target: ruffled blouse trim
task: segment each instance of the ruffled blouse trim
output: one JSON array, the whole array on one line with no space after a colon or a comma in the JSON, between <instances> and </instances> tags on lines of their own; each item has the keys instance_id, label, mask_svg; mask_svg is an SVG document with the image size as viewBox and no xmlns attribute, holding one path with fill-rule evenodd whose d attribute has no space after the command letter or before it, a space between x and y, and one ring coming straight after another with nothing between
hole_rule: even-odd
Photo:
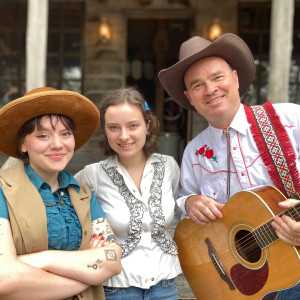
<instances>
[{"instance_id":1,"label":"ruffled blouse trim","mask_svg":"<svg viewBox=\"0 0 300 300\"><path fill-rule=\"evenodd\" d=\"M150 196L148 200L149 211L151 216L154 220L154 225L151 231L151 237L160 248L166 253L174 255L178 255L177 246L175 242L167 239L165 232L165 219L162 208L162 185L165 172L165 167L167 159L165 156L157 154L152 154L159 160L152 163L154 168L154 173L152 182L150 188ZM128 233L124 243L121 243L122 251L122 257L124 257L131 253L140 241L141 240L142 226L142 219L144 212L143 202L136 198L130 191L126 185L123 176L118 171L116 166L107 168L107 163L101 166L118 189L121 195L126 202L130 210L130 221L128 227Z\"/></svg>"}]
</instances>

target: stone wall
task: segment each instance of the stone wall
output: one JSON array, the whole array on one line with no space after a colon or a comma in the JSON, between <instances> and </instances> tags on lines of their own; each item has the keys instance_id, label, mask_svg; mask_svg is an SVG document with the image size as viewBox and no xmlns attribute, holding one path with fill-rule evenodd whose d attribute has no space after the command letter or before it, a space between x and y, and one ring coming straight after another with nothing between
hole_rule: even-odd
<instances>
[{"instance_id":1,"label":"stone wall","mask_svg":"<svg viewBox=\"0 0 300 300\"><path fill-rule=\"evenodd\" d=\"M188 13L193 15L195 27L191 30L191 35L200 35L207 38L209 27L214 19L217 18L225 32L231 32L235 33L237 30L237 14L238 0L227 0L225 6L223 0L213 0L209 1L203 0L154 0L150 1L126 0L119 1L111 0L86 0L86 7L85 38L84 44L85 48L84 71L84 85L85 95L91 99L98 107L102 98L105 93L110 90L124 87L126 84L126 64L127 18L133 16L142 18L144 16L152 16L164 18L167 15ZM203 118L193 113L190 119L191 124L187 133L187 142L208 125ZM98 27L102 18L105 18L111 26L112 30L112 38L110 42L106 44L101 44L98 37ZM142 5L142 3L151 3L147 5Z\"/></svg>"}]
</instances>

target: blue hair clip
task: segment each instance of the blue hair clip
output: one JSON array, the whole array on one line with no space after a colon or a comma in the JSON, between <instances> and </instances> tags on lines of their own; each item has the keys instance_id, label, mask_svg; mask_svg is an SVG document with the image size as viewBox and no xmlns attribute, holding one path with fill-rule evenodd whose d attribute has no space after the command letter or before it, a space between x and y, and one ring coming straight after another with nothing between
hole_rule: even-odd
<instances>
[{"instance_id":1,"label":"blue hair clip","mask_svg":"<svg viewBox=\"0 0 300 300\"><path fill-rule=\"evenodd\" d=\"M150 109L147 102L146 101L144 102L146 111L150 110Z\"/></svg>"}]
</instances>

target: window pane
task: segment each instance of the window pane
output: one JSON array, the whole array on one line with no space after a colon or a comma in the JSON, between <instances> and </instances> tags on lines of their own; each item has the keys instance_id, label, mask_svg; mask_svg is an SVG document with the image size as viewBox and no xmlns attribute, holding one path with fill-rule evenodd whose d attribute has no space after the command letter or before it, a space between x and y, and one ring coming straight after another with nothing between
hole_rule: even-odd
<instances>
[{"instance_id":1,"label":"window pane","mask_svg":"<svg viewBox=\"0 0 300 300\"><path fill-rule=\"evenodd\" d=\"M60 9L57 7L53 7L53 4L52 6L50 2L49 5L49 9L48 24L49 28L55 29L60 27L60 19L61 21L60 14Z\"/></svg>"},{"instance_id":2,"label":"window pane","mask_svg":"<svg viewBox=\"0 0 300 300\"><path fill-rule=\"evenodd\" d=\"M61 89L58 81L54 80L48 80L47 82L47 86L57 89Z\"/></svg>"},{"instance_id":3,"label":"window pane","mask_svg":"<svg viewBox=\"0 0 300 300\"><path fill-rule=\"evenodd\" d=\"M72 91L80 93L82 88L81 85L81 81L71 80L67 80L69 81L65 81L64 80L62 89L68 90L72 90Z\"/></svg>"},{"instance_id":4,"label":"window pane","mask_svg":"<svg viewBox=\"0 0 300 300\"><path fill-rule=\"evenodd\" d=\"M259 53L259 48L260 50L259 43L259 39L257 35L253 33L248 33L246 34L241 34L240 36L247 44L253 54L258 53Z\"/></svg>"},{"instance_id":5,"label":"window pane","mask_svg":"<svg viewBox=\"0 0 300 300\"><path fill-rule=\"evenodd\" d=\"M25 86L24 82L20 85L18 81L0 81L0 107L1 107L9 102L22 96L25 94Z\"/></svg>"},{"instance_id":6,"label":"window pane","mask_svg":"<svg viewBox=\"0 0 300 300\"><path fill-rule=\"evenodd\" d=\"M18 49L18 36L16 32L9 31L5 30L7 31L1 31L0 34L0 52L7 53L9 53L13 51L17 51Z\"/></svg>"},{"instance_id":7,"label":"window pane","mask_svg":"<svg viewBox=\"0 0 300 300\"><path fill-rule=\"evenodd\" d=\"M59 59L58 57L48 57L47 60L47 78L49 78L49 80L56 79L58 79L60 74Z\"/></svg>"},{"instance_id":8,"label":"window pane","mask_svg":"<svg viewBox=\"0 0 300 300\"><path fill-rule=\"evenodd\" d=\"M17 24L16 20L18 20L18 7L14 5L9 5L9 3L6 3L5 5L6 7L2 9L0 9L0 27L13 28L14 28L18 25Z\"/></svg>"},{"instance_id":9,"label":"window pane","mask_svg":"<svg viewBox=\"0 0 300 300\"><path fill-rule=\"evenodd\" d=\"M81 69L80 62L79 58L66 58L64 61L63 74L63 78L66 79L80 79L81 77Z\"/></svg>"},{"instance_id":10,"label":"window pane","mask_svg":"<svg viewBox=\"0 0 300 300\"><path fill-rule=\"evenodd\" d=\"M60 38L59 33L57 33L49 32L48 35L48 53L51 52L58 52L59 50L59 40Z\"/></svg>"},{"instance_id":11,"label":"window pane","mask_svg":"<svg viewBox=\"0 0 300 300\"><path fill-rule=\"evenodd\" d=\"M2 56L0 62L0 78L6 78L10 79L13 77L17 78L18 74L19 60L17 56Z\"/></svg>"},{"instance_id":12,"label":"window pane","mask_svg":"<svg viewBox=\"0 0 300 300\"><path fill-rule=\"evenodd\" d=\"M67 28L76 29L74 28L80 29L82 25L82 11L75 8L76 9L68 8L64 13L64 27Z\"/></svg>"},{"instance_id":13,"label":"window pane","mask_svg":"<svg viewBox=\"0 0 300 300\"><path fill-rule=\"evenodd\" d=\"M65 37L64 48L66 52L76 53L80 53L81 38L80 33L75 33L73 34L66 34Z\"/></svg>"}]
</instances>

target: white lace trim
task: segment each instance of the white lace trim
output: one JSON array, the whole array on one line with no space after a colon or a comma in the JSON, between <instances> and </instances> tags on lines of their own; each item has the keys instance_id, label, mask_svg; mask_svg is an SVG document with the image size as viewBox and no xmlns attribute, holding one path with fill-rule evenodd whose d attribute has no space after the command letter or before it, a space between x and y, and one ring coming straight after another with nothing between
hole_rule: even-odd
<instances>
[{"instance_id":1,"label":"white lace trim","mask_svg":"<svg viewBox=\"0 0 300 300\"><path fill-rule=\"evenodd\" d=\"M151 236L158 246L166 253L177 255L177 246L174 241L168 240L164 232L165 228L164 224L165 222L165 218L163 214L161 202L162 194L162 183L164 178L166 157L158 154L153 154L160 161L154 163L154 174L150 189L150 196L148 200L148 204L151 217L154 219L154 225L151 231ZM127 256L134 249L141 239L142 223L141 219L142 219L144 212L143 207L143 203L139 200L131 193L126 185L122 175L117 171L117 167L113 167L107 168L107 164L101 165L115 186L118 187L120 193L126 202L130 210L130 220L128 228L128 233L124 243L121 243L122 251L122 257Z\"/></svg>"}]
</instances>

